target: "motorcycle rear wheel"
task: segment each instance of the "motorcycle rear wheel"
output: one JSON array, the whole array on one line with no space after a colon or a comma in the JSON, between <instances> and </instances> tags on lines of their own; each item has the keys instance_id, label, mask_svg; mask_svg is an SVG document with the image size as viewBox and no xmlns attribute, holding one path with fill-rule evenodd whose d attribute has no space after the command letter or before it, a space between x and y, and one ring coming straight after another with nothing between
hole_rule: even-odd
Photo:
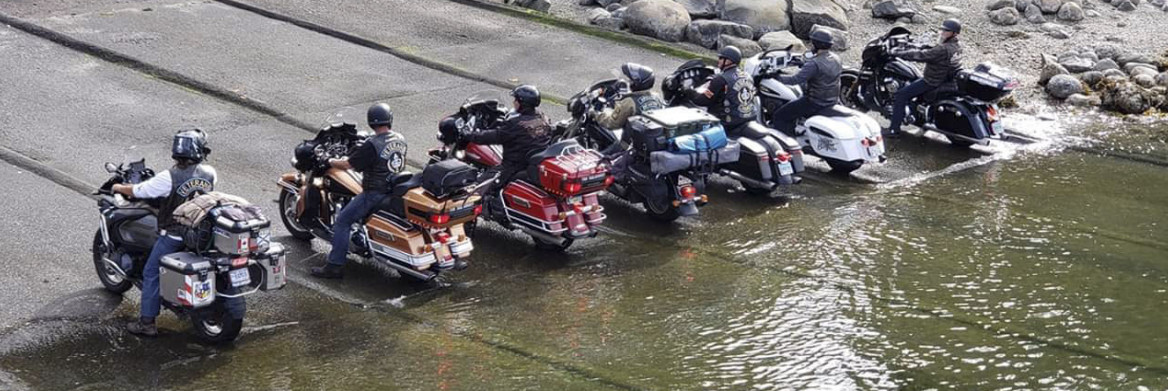
<instances>
[{"instance_id":1,"label":"motorcycle rear wheel","mask_svg":"<svg viewBox=\"0 0 1168 391\"><path fill-rule=\"evenodd\" d=\"M205 343L212 344L220 344L229 343L235 340L239 335L242 328L243 319L235 319L222 303L215 303L209 308L194 311L190 315L191 322L198 338Z\"/></svg>"},{"instance_id":2,"label":"motorcycle rear wheel","mask_svg":"<svg viewBox=\"0 0 1168 391\"><path fill-rule=\"evenodd\" d=\"M654 205L654 202L645 199L642 203L650 217L656 221L668 223L678 219L680 215L677 208L673 207L667 201L661 205Z\"/></svg>"},{"instance_id":3,"label":"motorcycle rear wheel","mask_svg":"<svg viewBox=\"0 0 1168 391\"><path fill-rule=\"evenodd\" d=\"M95 234L93 245L93 259L96 272L104 288L108 291L115 294L122 294L132 287L132 282L119 274L106 264L103 258L105 254L109 252L105 247L100 228Z\"/></svg>"},{"instance_id":4,"label":"motorcycle rear wheel","mask_svg":"<svg viewBox=\"0 0 1168 391\"><path fill-rule=\"evenodd\" d=\"M279 204L280 215L284 225L288 231L294 238L302 240L311 240L314 236L311 231L300 225L295 214L296 205L298 201L298 195L284 188L280 193Z\"/></svg>"}]
</instances>

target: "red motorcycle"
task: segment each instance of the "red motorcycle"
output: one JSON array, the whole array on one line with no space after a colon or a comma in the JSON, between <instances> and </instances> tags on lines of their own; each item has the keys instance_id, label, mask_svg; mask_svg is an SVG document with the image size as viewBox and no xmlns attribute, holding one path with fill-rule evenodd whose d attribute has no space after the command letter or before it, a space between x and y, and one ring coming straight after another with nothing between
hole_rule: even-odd
<instances>
[{"instance_id":1,"label":"red motorcycle","mask_svg":"<svg viewBox=\"0 0 1168 391\"><path fill-rule=\"evenodd\" d=\"M614 180L602 155L597 151L585 148L574 140L559 141L530 156L528 172L519 174L504 188L495 190L486 197L501 197L492 202L486 202L488 211L482 216L509 229L517 229L531 236L538 247L547 249L564 250L573 244L576 239L595 236L598 232L595 228L605 220L604 208L598 203L598 197ZM475 132L497 127L509 113L496 92L481 92L469 97L454 116L459 131L438 134L437 139L443 143L440 147L429 151L430 164L437 164L450 159L458 160L482 172L502 163L500 147L466 142L460 139L461 132ZM499 205L503 206L501 211L491 210ZM497 180L492 176L483 180Z\"/></svg>"}]
</instances>

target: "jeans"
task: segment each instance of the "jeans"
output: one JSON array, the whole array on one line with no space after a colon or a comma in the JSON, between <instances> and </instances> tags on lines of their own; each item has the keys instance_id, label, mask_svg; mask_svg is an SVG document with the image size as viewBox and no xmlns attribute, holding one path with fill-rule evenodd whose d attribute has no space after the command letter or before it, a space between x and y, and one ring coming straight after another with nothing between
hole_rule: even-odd
<instances>
[{"instance_id":1,"label":"jeans","mask_svg":"<svg viewBox=\"0 0 1168 391\"><path fill-rule=\"evenodd\" d=\"M159 276L160 272L160 260L163 256L184 250L183 240L161 235L155 242L143 271L140 316L146 318L154 318L158 316L161 304Z\"/></svg>"},{"instance_id":2,"label":"jeans","mask_svg":"<svg viewBox=\"0 0 1168 391\"><path fill-rule=\"evenodd\" d=\"M796 121L801 118L807 118L813 116L824 109L835 105L827 105L817 104L806 97L801 97L784 105L772 115L772 127L786 134L794 134L796 126Z\"/></svg>"},{"instance_id":3,"label":"jeans","mask_svg":"<svg viewBox=\"0 0 1168 391\"><path fill-rule=\"evenodd\" d=\"M899 132L907 112L906 111L910 102L915 98L925 94L937 88L929 85L923 80L918 80L899 90L894 95L895 99L890 128L890 132Z\"/></svg>"},{"instance_id":4,"label":"jeans","mask_svg":"<svg viewBox=\"0 0 1168 391\"><path fill-rule=\"evenodd\" d=\"M352 232L352 225L361 222L372 213L381 202L388 196L388 192L363 192L355 197L337 214L333 228L332 247L328 257L328 263L339 267L346 263Z\"/></svg>"}]
</instances>

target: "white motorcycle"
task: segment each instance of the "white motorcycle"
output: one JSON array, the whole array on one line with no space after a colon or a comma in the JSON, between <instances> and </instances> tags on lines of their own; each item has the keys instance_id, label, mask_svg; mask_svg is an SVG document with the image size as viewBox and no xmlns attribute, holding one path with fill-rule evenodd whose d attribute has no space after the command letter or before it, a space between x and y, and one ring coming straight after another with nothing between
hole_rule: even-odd
<instances>
[{"instance_id":1,"label":"white motorcycle","mask_svg":"<svg viewBox=\"0 0 1168 391\"><path fill-rule=\"evenodd\" d=\"M837 173L846 174L858 169L867 162L882 162L886 160L884 144L879 125L873 118L841 105L836 105L797 123L793 135L803 147L804 151L821 158ZM785 104L802 96L801 86L781 84L775 76L784 68L800 64L803 59L802 55L797 57L788 48L767 51L745 60L744 70L753 77L756 84L761 108L759 121L774 129L770 116Z\"/></svg>"}]
</instances>

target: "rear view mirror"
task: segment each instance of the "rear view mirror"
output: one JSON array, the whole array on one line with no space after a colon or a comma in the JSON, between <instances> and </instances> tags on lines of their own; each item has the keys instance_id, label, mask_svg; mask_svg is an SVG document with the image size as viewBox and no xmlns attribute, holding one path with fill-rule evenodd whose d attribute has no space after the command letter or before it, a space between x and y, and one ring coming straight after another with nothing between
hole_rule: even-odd
<instances>
[{"instance_id":1,"label":"rear view mirror","mask_svg":"<svg viewBox=\"0 0 1168 391\"><path fill-rule=\"evenodd\" d=\"M111 173L115 173L118 171L118 167L112 163L107 162L104 167L107 172Z\"/></svg>"}]
</instances>

